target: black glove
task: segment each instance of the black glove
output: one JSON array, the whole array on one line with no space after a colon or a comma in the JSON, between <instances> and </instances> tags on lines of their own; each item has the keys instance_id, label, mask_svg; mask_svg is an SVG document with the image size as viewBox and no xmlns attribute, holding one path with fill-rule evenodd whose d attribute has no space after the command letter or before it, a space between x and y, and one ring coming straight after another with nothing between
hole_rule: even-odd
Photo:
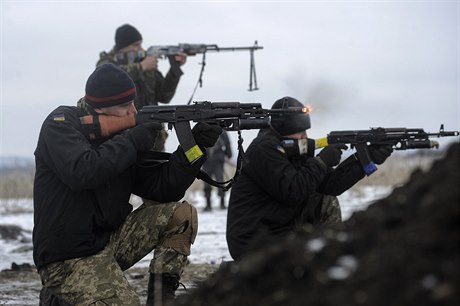
<instances>
[{"instance_id":1,"label":"black glove","mask_svg":"<svg viewBox=\"0 0 460 306\"><path fill-rule=\"evenodd\" d=\"M130 136L133 141L135 146L138 151L147 151L153 148L154 144L159 132L162 128L162 124L154 122L149 122L151 123L146 123L138 125L133 128L128 132Z\"/></svg>"},{"instance_id":2,"label":"black glove","mask_svg":"<svg viewBox=\"0 0 460 306\"><path fill-rule=\"evenodd\" d=\"M212 125L200 122L193 127L192 132L194 138L196 143L201 149L205 149L214 146L223 130L220 126L216 125Z\"/></svg>"},{"instance_id":3,"label":"black glove","mask_svg":"<svg viewBox=\"0 0 460 306\"><path fill-rule=\"evenodd\" d=\"M373 144L368 146L368 148L369 154L373 162L378 165L382 164L391 154L393 152L393 148L392 145L383 145Z\"/></svg>"},{"instance_id":4,"label":"black glove","mask_svg":"<svg viewBox=\"0 0 460 306\"><path fill-rule=\"evenodd\" d=\"M333 167L339 164L341 159L342 151L348 148L345 144L331 144L333 145L329 145L323 149L322 150L317 156L318 157L325 163L327 167Z\"/></svg>"}]
</instances>

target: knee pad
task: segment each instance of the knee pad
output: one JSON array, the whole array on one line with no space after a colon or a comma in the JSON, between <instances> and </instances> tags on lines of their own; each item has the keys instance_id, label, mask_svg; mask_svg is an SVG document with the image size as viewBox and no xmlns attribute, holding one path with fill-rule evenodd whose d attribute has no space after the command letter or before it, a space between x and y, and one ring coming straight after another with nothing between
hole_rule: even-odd
<instances>
[{"instance_id":1,"label":"knee pad","mask_svg":"<svg viewBox=\"0 0 460 306\"><path fill-rule=\"evenodd\" d=\"M168 223L165 230L166 234L161 246L171 248L180 253L187 256L190 255L190 247L194 242L197 234L198 224L198 218L196 208L192 205L184 201L175 211Z\"/></svg>"}]
</instances>

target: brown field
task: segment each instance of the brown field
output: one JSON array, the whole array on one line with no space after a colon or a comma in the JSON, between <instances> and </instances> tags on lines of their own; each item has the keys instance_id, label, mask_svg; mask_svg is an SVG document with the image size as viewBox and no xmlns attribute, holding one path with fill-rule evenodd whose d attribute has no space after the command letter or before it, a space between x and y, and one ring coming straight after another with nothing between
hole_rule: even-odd
<instances>
[{"instance_id":1,"label":"brown field","mask_svg":"<svg viewBox=\"0 0 460 306\"><path fill-rule=\"evenodd\" d=\"M362 186L371 185L398 186L406 182L409 178L411 173L416 169L420 168L424 170L428 169L434 160L441 158L444 155L440 152L429 154L399 154L396 152L382 165L378 166L379 170L370 176L359 182L354 188L358 188ZM0 198L6 199L11 198L32 198L33 194L33 180L35 171L33 167L25 167L12 170L0 170ZM233 176L236 168L231 164L227 162L225 171L227 179ZM202 191L202 181L196 180L189 189L189 192Z\"/></svg>"}]
</instances>

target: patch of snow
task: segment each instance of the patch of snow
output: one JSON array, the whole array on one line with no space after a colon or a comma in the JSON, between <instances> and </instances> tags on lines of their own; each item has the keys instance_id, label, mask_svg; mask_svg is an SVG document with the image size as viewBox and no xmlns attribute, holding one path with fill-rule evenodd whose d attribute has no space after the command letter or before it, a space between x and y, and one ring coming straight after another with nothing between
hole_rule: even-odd
<instances>
[{"instance_id":1,"label":"patch of snow","mask_svg":"<svg viewBox=\"0 0 460 306\"><path fill-rule=\"evenodd\" d=\"M212 194L213 206L213 212L202 212L206 204L201 192L187 193L186 199L196 207L198 211L199 224L197 237L194 244L191 249L190 262L197 263L219 264L223 261L233 261L228 250L225 236L226 230L226 224L227 210L220 209L219 204L218 197L214 189ZM31 245L33 222L33 203L32 199L18 199L8 200L0 199L0 224L5 225L15 225L20 226L23 230L24 237L23 241L10 241L0 240L0 270L11 268L11 262L33 264ZM344 221L348 219L354 211L363 210L372 202L387 195L391 190L390 188L380 187L366 187L358 191L348 191L339 197ZM138 262L135 266L144 267L149 266L153 253L148 255ZM132 198L131 200L135 205L139 199ZM320 245L309 245L313 248L318 248ZM26 248L21 253L17 250ZM342 272L336 271L337 275ZM227 201L229 196L227 192Z\"/></svg>"}]
</instances>

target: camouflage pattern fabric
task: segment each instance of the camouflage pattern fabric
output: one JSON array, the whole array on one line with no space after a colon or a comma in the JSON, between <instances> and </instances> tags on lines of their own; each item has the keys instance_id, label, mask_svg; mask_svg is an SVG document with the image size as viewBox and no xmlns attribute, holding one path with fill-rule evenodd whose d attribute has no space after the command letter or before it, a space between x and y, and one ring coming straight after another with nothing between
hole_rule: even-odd
<instances>
[{"instance_id":1,"label":"camouflage pattern fabric","mask_svg":"<svg viewBox=\"0 0 460 306\"><path fill-rule=\"evenodd\" d=\"M84 111L88 114L90 114L90 112L88 108L89 107L86 102L85 99L86 98L82 98L77 101L77 107L83 110Z\"/></svg>"},{"instance_id":2,"label":"camouflage pattern fabric","mask_svg":"<svg viewBox=\"0 0 460 306\"><path fill-rule=\"evenodd\" d=\"M342 217L341 210L338 198L336 196L324 195L323 198L321 205L321 211L319 224L324 224L322 225L338 223L342 222Z\"/></svg>"},{"instance_id":3,"label":"camouflage pattern fabric","mask_svg":"<svg viewBox=\"0 0 460 306\"><path fill-rule=\"evenodd\" d=\"M164 78L161 72L157 70L153 71L143 71L140 63L119 64L115 59L116 50L112 50L109 52L101 52L99 55L99 59L96 65L97 66L108 63L116 65L120 67L127 72L136 84L137 92L135 101L135 106L138 110L147 105L158 105L158 103L169 103L174 95L179 81L179 77L173 77L169 72ZM154 146L151 150L165 152L165 144L168 134L163 124L163 130L161 130Z\"/></svg>"},{"instance_id":4,"label":"camouflage pattern fabric","mask_svg":"<svg viewBox=\"0 0 460 306\"><path fill-rule=\"evenodd\" d=\"M129 215L124 223L117 231L113 233L110 240L105 249L94 255L80 258L76 258L50 264L44 267L39 271L43 284L57 297L73 305L140 305L140 299L125 277L123 271L131 267L155 248L154 257L151 262L149 273L167 273L180 276L187 262L187 255L179 253L172 248L162 247L163 243L173 236L185 231L183 224L168 229L168 223L177 208L188 203L173 202L164 204L160 204L152 201L147 201Z\"/></svg>"},{"instance_id":5,"label":"camouflage pattern fabric","mask_svg":"<svg viewBox=\"0 0 460 306\"><path fill-rule=\"evenodd\" d=\"M109 52L101 52L99 55L99 59L97 63L96 62L96 66L100 66L100 65L109 63L122 67L133 79L145 81L144 75L145 75L142 70L140 63L131 63L127 65L120 65L115 59L115 53L116 53L114 49L113 49Z\"/></svg>"},{"instance_id":6,"label":"camouflage pattern fabric","mask_svg":"<svg viewBox=\"0 0 460 306\"><path fill-rule=\"evenodd\" d=\"M140 109L147 105L158 105L158 103L169 103L175 94L180 79L169 72L165 76L158 70L144 71L140 63L138 62L123 64L118 63L115 59L116 51L112 49L110 52L101 52L99 55L99 59L95 66L110 63L118 66L127 72L136 84L137 92L135 102L136 109Z\"/></svg>"},{"instance_id":7,"label":"camouflage pattern fabric","mask_svg":"<svg viewBox=\"0 0 460 306\"><path fill-rule=\"evenodd\" d=\"M309 198L308 203L302 210L299 216L295 221L295 227L300 228L306 226L311 226L324 225L338 223L342 222L341 210L338 198L334 196L315 193Z\"/></svg>"}]
</instances>

